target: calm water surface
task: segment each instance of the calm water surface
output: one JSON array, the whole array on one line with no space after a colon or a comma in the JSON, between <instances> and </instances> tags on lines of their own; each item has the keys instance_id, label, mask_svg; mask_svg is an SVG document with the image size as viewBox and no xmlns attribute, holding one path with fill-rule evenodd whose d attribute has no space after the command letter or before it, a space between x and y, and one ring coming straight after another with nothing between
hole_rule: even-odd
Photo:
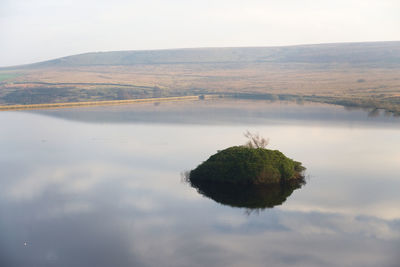
<instances>
[{"instance_id":1,"label":"calm water surface","mask_svg":"<svg viewBox=\"0 0 400 267\"><path fill-rule=\"evenodd\" d=\"M400 266L400 119L361 110L347 110L342 107L319 104L303 104L233 101L218 102L189 102L82 108L34 111L0 112L0 266L292 266ZM231 146L246 143L243 134L247 129L270 138L270 148L279 149L288 156L302 162L307 168L307 185L293 192L281 205L261 210L253 210L222 205L200 194L182 180L182 173L194 168L218 150Z\"/></svg>"}]
</instances>

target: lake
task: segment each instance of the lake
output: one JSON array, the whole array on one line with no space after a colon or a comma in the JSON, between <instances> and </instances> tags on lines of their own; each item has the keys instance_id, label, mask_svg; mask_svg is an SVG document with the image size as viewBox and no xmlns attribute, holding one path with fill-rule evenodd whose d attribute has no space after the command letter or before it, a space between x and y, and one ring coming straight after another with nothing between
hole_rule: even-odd
<instances>
[{"instance_id":1,"label":"lake","mask_svg":"<svg viewBox=\"0 0 400 267\"><path fill-rule=\"evenodd\" d=\"M182 102L24 111L0 112L0 266L242 266L391 266L400 266L400 119L378 111L372 112L325 104L230 100L209 100L190 102ZM305 167L307 184L291 193L288 197L265 209L238 208L223 204L198 192L184 181L184 173L194 168L219 150L247 142L243 134L247 129L270 139L269 149L278 149L289 157L302 162Z\"/></svg>"}]
</instances>

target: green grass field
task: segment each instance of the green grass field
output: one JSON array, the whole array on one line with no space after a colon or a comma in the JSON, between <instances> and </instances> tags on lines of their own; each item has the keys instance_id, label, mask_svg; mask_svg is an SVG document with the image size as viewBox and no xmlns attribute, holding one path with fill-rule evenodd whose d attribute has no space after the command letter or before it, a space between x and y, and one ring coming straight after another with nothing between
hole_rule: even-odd
<instances>
[{"instance_id":1,"label":"green grass field","mask_svg":"<svg viewBox=\"0 0 400 267\"><path fill-rule=\"evenodd\" d=\"M0 82L1 82L13 79L19 76L21 74L17 73L1 72L0 73Z\"/></svg>"}]
</instances>

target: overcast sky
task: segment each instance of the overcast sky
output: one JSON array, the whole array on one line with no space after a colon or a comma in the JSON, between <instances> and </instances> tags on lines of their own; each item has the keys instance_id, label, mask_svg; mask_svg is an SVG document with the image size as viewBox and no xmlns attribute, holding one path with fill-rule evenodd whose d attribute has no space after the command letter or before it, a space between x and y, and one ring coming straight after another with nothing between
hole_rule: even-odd
<instances>
[{"instance_id":1,"label":"overcast sky","mask_svg":"<svg viewBox=\"0 0 400 267\"><path fill-rule=\"evenodd\" d=\"M148 0L144 1L122 0L0 0L0 66L5 66L29 63L86 52L101 51L157 49L193 47L260 46L266 46L342 42L379 41L400 40L400 0L213 0Z\"/></svg>"}]
</instances>

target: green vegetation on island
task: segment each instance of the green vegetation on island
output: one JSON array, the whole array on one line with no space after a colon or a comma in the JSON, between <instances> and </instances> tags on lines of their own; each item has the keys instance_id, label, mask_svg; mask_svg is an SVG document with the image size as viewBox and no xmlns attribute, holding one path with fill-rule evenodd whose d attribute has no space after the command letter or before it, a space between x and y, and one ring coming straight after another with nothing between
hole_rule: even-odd
<instances>
[{"instance_id":1,"label":"green vegetation on island","mask_svg":"<svg viewBox=\"0 0 400 267\"><path fill-rule=\"evenodd\" d=\"M195 169L190 172L190 182L203 181L237 184L269 184L285 182L294 179L302 178L302 172L304 168L301 163L288 158L278 150L271 150L263 148L252 148L244 146L234 146L220 151L201 164Z\"/></svg>"},{"instance_id":2,"label":"green vegetation on island","mask_svg":"<svg viewBox=\"0 0 400 267\"><path fill-rule=\"evenodd\" d=\"M192 185L196 186L197 183L202 182L243 185L261 185L287 183L291 181L304 179L303 172L305 169L300 162L295 161L287 157L281 152L277 150L271 150L264 148L269 142L258 135L253 135L247 132L245 136L249 138L249 142L244 146L234 146L223 150L213 155L207 160L190 172L189 179Z\"/></svg>"}]
</instances>

